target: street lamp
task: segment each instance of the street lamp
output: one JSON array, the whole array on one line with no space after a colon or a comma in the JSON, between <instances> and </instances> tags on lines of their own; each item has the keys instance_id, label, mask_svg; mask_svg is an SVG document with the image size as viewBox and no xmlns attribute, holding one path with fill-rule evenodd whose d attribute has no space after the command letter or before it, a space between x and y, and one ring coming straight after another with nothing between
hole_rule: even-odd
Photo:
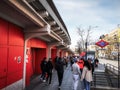
<instances>
[{"instance_id":1,"label":"street lamp","mask_svg":"<svg viewBox=\"0 0 120 90\"><path fill-rule=\"evenodd\" d=\"M119 86L120 82L120 73L119 68L120 68L119 64L120 66L119 62L120 64L119 57L119 42L117 42L118 54L117 58L118 56L118 88L120 88L120 84Z\"/></svg>"},{"instance_id":2,"label":"street lamp","mask_svg":"<svg viewBox=\"0 0 120 90\"><path fill-rule=\"evenodd\" d=\"M87 40L85 43L86 55L85 59L87 60Z\"/></svg>"},{"instance_id":3,"label":"street lamp","mask_svg":"<svg viewBox=\"0 0 120 90\"><path fill-rule=\"evenodd\" d=\"M118 54L118 57L117 55L118 61L118 88L120 88L120 84L119 86L120 82L120 73L119 68L120 70L120 66L119 62L120 64L119 55L119 38L116 34L114 40L115 38L116 42L118 51L117 50Z\"/></svg>"},{"instance_id":4,"label":"street lamp","mask_svg":"<svg viewBox=\"0 0 120 90\"><path fill-rule=\"evenodd\" d=\"M120 42L119 44L120 38L119 34L120 36L120 31L118 30L119 31L118 34L118 88L120 88L120 64L119 55L120 57L119 52L119 50L120 46L119 48ZM118 29L120 29L120 24L118 24Z\"/></svg>"}]
</instances>

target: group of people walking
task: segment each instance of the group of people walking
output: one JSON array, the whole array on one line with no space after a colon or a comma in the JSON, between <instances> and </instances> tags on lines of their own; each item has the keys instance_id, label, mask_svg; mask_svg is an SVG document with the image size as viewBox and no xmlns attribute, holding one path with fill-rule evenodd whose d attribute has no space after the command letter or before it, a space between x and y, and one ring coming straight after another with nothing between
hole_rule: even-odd
<instances>
[{"instance_id":1,"label":"group of people walking","mask_svg":"<svg viewBox=\"0 0 120 90\"><path fill-rule=\"evenodd\" d=\"M84 90L90 90L90 83L92 80L92 73L94 70L93 63L92 65L91 61L89 57L88 60L84 60L83 58L80 59L76 57L73 58L74 62L72 66L73 81L73 90L77 90L79 79L81 81L81 85L83 82Z\"/></svg>"},{"instance_id":2,"label":"group of people walking","mask_svg":"<svg viewBox=\"0 0 120 90\"><path fill-rule=\"evenodd\" d=\"M41 78L42 81L45 82L47 81L49 85L50 83L51 85L52 74L53 68L52 59L50 57L47 61L46 57L44 57L40 65L42 71Z\"/></svg>"},{"instance_id":3,"label":"group of people walking","mask_svg":"<svg viewBox=\"0 0 120 90\"><path fill-rule=\"evenodd\" d=\"M66 65L66 64L63 59L63 58L57 56L54 61L55 61L54 64L54 65L53 64L51 60L52 60L50 57L48 61L45 56L40 65L42 72L41 76L41 80L44 82L48 82L46 83L51 84L52 74L53 70L53 66L55 66L56 67L54 67L57 72L58 79L59 85L59 89L60 87L63 79L64 69L64 65Z\"/></svg>"},{"instance_id":4,"label":"group of people walking","mask_svg":"<svg viewBox=\"0 0 120 90\"><path fill-rule=\"evenodd\" d=\"M90 59L88 57L88 60L85 60L82 58L73 57L68 59L70 60L68 61L72 60L71 68L72 72L73 82L73 90L77 90L78 86L78 82L80 81L81 83L79 84L83 84L84 88L84 90L90 90L90 83L92 80L92 74L94 70L94 68L92 64ZM59 87L60 88L62 83L64 72L64 65L66 65L65 61L64 63L64 58L59 57L57 56L54 61L54 65L53 65L50 57L48 61L45 57L41 63L41 71L42 69L41 81L42 79L44 83L45 82L47 81L50 85L51 83L52 75L53 67L57 72Z\"/></svg>"}]
</instances>

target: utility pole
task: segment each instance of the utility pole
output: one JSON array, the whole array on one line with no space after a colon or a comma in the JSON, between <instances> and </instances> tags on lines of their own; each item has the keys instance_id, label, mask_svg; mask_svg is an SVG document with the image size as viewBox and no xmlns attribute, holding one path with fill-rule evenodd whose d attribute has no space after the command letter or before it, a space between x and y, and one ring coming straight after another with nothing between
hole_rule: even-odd
<instances>
[{"instance_id":1,"label":"utility pole","mask_svg":"<svg viewBox=\"0 0 120 90\"><path fill-rule=\"evenodd\" d=\"M120 51L120 48L119 50L120 47L119 48L120 45L120 34L119 30L120 28L120 24L118 24L117 28L118 26L117 36L117 40L118 52L118 88L120 88L120 59L119 61L120 57L119 59L120 53L119 55Z\"/></svg>"},{"instance_id":2,"label":"utility pole","mask_svg":"<svg viewBox=\"0 0 120 90\"><path fill-rule=\"evenodd\" d=\"M86 55L85 59L87 60L87 40L85 43Z\"/></svg>"},{"instance_id":3,"label":"utility pole","mask_svg":"<svg viewBox=\"0 0 120 90\"><path fill-rule=\"evenodd\" d=\"M118 88L120 88L120 65L119 62L120 64L119 55L119 41L118 43Z\"/></svg>"},{"instance_id":4,"label":"utility pole","mask_svg":"<svg viewBox=\"0 0 120 90\"><path fill-rule=\"evenodd\" d=\"M120 50L119 50L120 47L119 46L120 46L120 32L118 32L118 37L117 37L118 38L118 88L120 88L120 60L119 60L119 57L120 55L119 55ZM118 29L120 29L120 24L118 24ZM119 31L119 30L118 31Z\"/></svg>"},{"instance_id":5,"label":"utility pole","mask_svg":"<svg viewBox=\"0 0 120 90\"><path fill-rule=\"evenodd\" d=\"M117 32L117 36L116 34L114 39L116 40L116 44L118 51L117 49L118 55L117 53L118 65L118 88L120 88L120 68L119 70L120 66L119 53L119 37Z\"/></svg>"}]
</instances>

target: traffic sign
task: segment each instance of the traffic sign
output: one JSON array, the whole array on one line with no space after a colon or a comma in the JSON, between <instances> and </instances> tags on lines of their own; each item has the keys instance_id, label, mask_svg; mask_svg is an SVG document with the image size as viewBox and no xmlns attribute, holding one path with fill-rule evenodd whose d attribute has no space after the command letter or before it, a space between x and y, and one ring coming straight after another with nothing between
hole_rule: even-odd
<instances>
[{"instance_id":1,"label":"traffic sign","mask_svg":"<svg viewBox=\"0 0 120 90\"><path fill-rule=\"evenodd\" d=\"M109 43L103 40L99 40L101 41L96 42L96 45L102 48L108 45Z\"/></svg>"}]
</instances>

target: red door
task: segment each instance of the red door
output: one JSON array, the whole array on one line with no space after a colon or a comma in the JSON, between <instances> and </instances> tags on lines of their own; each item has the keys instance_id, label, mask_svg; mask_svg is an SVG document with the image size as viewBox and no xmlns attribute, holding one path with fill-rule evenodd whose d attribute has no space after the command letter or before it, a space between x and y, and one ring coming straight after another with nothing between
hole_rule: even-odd
<instances>
[{"instance_id":1,"label":"red door","mask_svg":"<svg viewBox=\"0 0 120 90\"><path fill-rule=\"evenodd\" d=\"M57 55L57 49L52 49L51 52L51 57L54 64L54 60Z\"/></svg>"},{"instance_id":2,"label":"red door","mask_svg":"<svg viewBox=\"0 0 120 90\"><path fill-rule=\"evenodd\" d=\"M31 65L32 71L30 72L34 72L31 74L35 75L33 74L40 74L41 73L40 64L43 58L46 57L46 49L38 48L32 48L31 51L31 63L32 67Z\"/></svg>"},{"instance_id":3,"label":"red door","mask_svg":"<svg viewBox=\"0 0 120 90\"><path fill-rule=\"evenodd\" d=\"M8 22L0 18L0 90L8 85L17 81L21 79L22 79L23 73L22 75L23 71L23 52L24 48L23 50L24 40L24 35L22 31L19 27Z\"/></svg>"},{"instance_id":4,"label":"red door","mask_svg":"<svg viewBox=\"0 0 120 90\"><path fill-rule=\"evenodd\" d=\"M8 35L8 22L4 21L5 20L0 19L0 89L6 86L6 82L7 72L7 47L8 39L7 41Z\"/></svg>"},{"instance_id":5,"label":"red door","mask_svg":"<svg viewBox=\"0 0 120 90\"><path fill-rule=\"evenodd\" d=\"M40 48L36 50L36 55L35 68L35 72L36 74L40 74L41 72L41 68L40 67L41 61L42 61L45 56L46 58L46 49L44 48Z\"/></svg>"},{"instance_id":6,"label":"red door","mask_svg":"<svg viewBox=\"0 0 120 90\"><path fill-rule=\"evenodd\" d=\"M6 86L6 82L7 70L7 48L1 47L0 48L0 89Z\"/></svg>"},{"instance_id":7,"label":"red door","mask_svg":"<svg viewBox=\"0 0 120 90\"><path fill-rule=\"evenodd\" d=\"M32 71L31 71L33 75L35 72L35 66L36 54L36 49L35 48L31 48L31 63L32 67L31 65Z\"/></svg>"}]
</instances>

